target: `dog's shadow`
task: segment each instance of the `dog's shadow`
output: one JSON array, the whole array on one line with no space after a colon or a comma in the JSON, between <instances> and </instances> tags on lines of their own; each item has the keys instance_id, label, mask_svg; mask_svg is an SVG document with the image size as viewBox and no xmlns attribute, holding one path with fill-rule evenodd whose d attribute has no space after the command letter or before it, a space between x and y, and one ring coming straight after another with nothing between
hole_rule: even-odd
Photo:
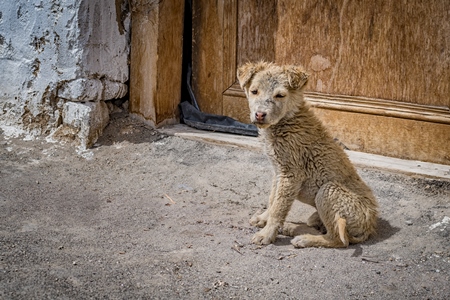
<instances>
[{"instance_id":1,"label":"dog's shadow","mask_svg":"<svg viewBox=\"0 0 450 300\"><path fill-rule=\"evenodd\" d=\"M312 227L307 226L306 223L298 223L286 222L285 226L274 244L278 246L285 246L290 245L291 239L295 236L304 234L321 235L322 233L318 230ZM388 239L395 234L400 231L400 228L391 225L387 220L378 217L378 227L377 234L372 237L363 244L368 245L373 245L384 241ZM362 255L362 249L361 244L355 244L348 247L350 249L355 249L355 250L351 257L358 257Z\"/></svg>"},{"instance_id":2,"label":"dog's shadow","mask_svg":"<svg viewBox=\"0 0 450 300\"><path fill-rule=\"evenodd\" d=\"M401 228L393 226L387 220L380 218L378 218L377 228L377 232L373 237L369 239L366 243L372 245L372 244L376 244L382 242L386 240L401 230Z\"/></svg>"},{"instance_id":3,"label":"dog's shadow","mask_svg":"<svg viewBox=\"0 0 450 300\"><path fill-rule=\"evenodd\" d=\"M388 239L395 234L401 230L399 227L392 226L387 220L380 218L378 218L378 226L377 233L363 244L366 245L374 245L384 241ZM360 257L363 253L363 249L361 245L362 244L357 244L353 245L350 245L349 248L355 249L354 254L353 252L352 257Z\"/></svg>"}]
</instances>

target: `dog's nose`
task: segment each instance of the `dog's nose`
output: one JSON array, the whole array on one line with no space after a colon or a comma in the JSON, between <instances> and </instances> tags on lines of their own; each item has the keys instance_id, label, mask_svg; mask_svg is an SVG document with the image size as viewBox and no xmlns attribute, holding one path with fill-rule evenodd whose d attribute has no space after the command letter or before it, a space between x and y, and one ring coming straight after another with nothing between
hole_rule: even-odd
<instances>
[{"instance_id":1,"label":"dog's nose","mask_svg":"<svg viewBox=\"0 0 450 300\"><path fill-rule=\"evenodd\" d=\"M263 112L256 112L255 115L256 120L259 121L263 121L267 114Z\"/></svg>"}]
</instances>

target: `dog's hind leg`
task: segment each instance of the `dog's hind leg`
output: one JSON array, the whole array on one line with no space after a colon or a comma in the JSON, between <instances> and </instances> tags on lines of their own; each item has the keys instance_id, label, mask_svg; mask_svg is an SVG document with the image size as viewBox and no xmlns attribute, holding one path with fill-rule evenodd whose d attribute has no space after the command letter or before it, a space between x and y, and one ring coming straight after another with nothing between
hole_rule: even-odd
<instances>
[{"instance_id":1,"label":"dog's hind leg","mask_svg":"<svg viewBox=\"0 0 450 300\"><path fill-rule=\"evenodd\" d=\"M346 217L354 213L354 203L357 202L357 196L351 192L346 190L337 184L331 183L327 183L319 189L315 199L317 211L317 216L313 215L312 220L308 220L308 223L314 224L317 220L317 218L322 221L326 229L326 234L317 236L306 234L295 237L291 242L296 247L347 247L349 243L349 240L347 232L347 222Z\"/></svg>"},{"instance_id":2,"label":"dog's hind leg","mask_svg":"<svg viewBox=\"0 0 450 300\"><path fill-rule=\"evenodd\" d=\"M298 236L291 240L291 242L294 246L298 248L315 247L339 248L347 247L348 244L344 244L343 242L328 235L317 235L306 234Z\"/></svg>"}]
</instances>

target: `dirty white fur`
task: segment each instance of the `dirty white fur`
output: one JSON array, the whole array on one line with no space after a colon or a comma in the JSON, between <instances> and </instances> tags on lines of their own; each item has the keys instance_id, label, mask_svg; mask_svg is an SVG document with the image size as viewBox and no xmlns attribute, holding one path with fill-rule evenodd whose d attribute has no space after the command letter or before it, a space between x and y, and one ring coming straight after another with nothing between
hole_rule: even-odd
<instances>
[{"instance_id":1,"label":"dirty white fur","mask_svg":"<svg viewBox=\"0 0 450 300\"><path fill-rule=\"evenodd\" d=\"M347 247L349 243L357 243L365 241L369 236L375 233L377 217L377 203L370 189L361 179L342 148L338 146L309 108L303 97L303 88L307 81L308 76L300 66L279 66L264 62L245 64L238 69L238 79L248 98L251 121L259 127L260 136L264 143L266 152L273 166L274 174L268 209L264 212L251 218L250 223L263 229L256 233L252 239L254 244L268 244L275 241L279 228L282 228L292 204L295 199L315 207L317 211L307 221L308 226L325 227L327 233L323 235L306 234L297 236L290 242L297 247Z\"/></svg>"}]
</instances>

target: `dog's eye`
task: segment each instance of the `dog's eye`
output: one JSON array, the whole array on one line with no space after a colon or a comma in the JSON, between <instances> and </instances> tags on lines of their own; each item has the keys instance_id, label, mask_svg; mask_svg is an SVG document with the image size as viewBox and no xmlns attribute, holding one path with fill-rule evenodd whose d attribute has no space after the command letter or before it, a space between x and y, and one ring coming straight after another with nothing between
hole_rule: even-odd
<instances>
[{"instance_id":1,"label":"dog's eye","mask_svg":"<svg viewBox=\"0 0 450 300\"><path fill-rule=\"evenodd\" d=\"M258 93L258 90L252 90L251 93L255 95Z\"/></svg>"},{"instance_id":2,"label":"dog's eye","mask_svg":"<svg viewBox=\"0 0 450 300\"><path fill-rule=\"evenodd\" d=\"M283 98L286 96L283 94L278 94L274 97L279 98Z\"/></svg>"}]
</instances>

